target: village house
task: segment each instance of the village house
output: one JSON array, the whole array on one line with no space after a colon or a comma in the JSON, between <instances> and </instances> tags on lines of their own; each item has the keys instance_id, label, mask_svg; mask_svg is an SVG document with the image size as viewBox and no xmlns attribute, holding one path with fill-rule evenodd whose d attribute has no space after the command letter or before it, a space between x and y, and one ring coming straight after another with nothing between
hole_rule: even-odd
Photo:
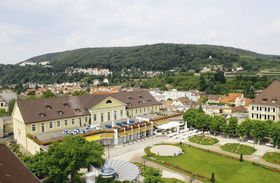
<instances>
[{"instance_id":1,"label":"village house","mask_svg":"<svg viewBox=\"0 0 280 183\"><path fill-rule=\"evenodd\" d=\"M0 110L8 111L9 106L9 102L15 99L17 99L17 95L16 93L9 90L8 91L4 91L1 93L0 94Z\"/></svg>"},{"instance_id":2,"label":"village house","mask_svg":"<svg viewBox=\"0 0 280 183\"><path fill-rule=\"evenodd\" d=\"M266 120L279 121L280 119L280 81L278 80L276 81L275 81L269 86L260 93L249 106L249 119Z\"/></svg>"}]
</instances>

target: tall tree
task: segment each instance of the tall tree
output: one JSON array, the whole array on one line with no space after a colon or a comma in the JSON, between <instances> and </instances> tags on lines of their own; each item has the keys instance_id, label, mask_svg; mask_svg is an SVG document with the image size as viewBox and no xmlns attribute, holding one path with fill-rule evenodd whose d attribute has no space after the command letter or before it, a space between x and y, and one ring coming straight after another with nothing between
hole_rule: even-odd
<instances>
[{"instance_id":1,"label":"tall tree","mask_svg":"<svg viewBox=\"0 0 280 183\"><path fill-rule=\"evenodd\" d=\"M235 117L233 117L229 119L228 122L229 134L231 135L235 135L236 134L236 130L238 122L237 118Z\"/></svg>"},{"instance_id":2,"label":"tall tree","mask_svg":"<svg viewBox=\"0 0 280 183\"><path fill-rule=\"evenodd\" d=\"M273 139L273 143L276 147L277 149L280 144L280 122L276 122L272 124L271 133L271 138Z\"/></svg>"},{"instance_id":3,"label":"tall tree","mask_svg":"<svg viewBox=\"0 0 280 183\"><path fill-rule=\"evenodd\" d=\"M31 158L31 160L27 161L27 165L32 169L40 167L39 169L34 172L37 173L41 176L43 175L47 175L47 182L54 182L69 183L79 182L80 178L78 172L81 168L88 168L89 165L100 166L104 163L103 154L103 148L101 144L94 142L90 142L86 141L83 137L79 136L68 136L61 142L50 145L48 151L44 153L40 153ZM41 161L36 161L38 159Z\"/></svg>"}]
</instances>

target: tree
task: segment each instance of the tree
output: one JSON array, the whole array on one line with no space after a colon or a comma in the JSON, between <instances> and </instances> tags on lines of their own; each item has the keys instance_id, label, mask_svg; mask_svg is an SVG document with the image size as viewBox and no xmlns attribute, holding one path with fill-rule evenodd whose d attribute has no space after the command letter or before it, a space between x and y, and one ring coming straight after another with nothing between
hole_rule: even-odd
<instances>
[{"instance_id":1,"label":"tree","mask_svg":"<svg viewBox=\"0 0 280 183\"><path fill-rule=\"evenodd\" d=\"M205 91L207 87L205 78L204 77L202 73L200 76L200 91Z\"/></svg>"},{"instance_id":2,"label":"tree","mask_svg":"<svg viewBox=\"0 0 280 183\"><path fill-rule=\"evenodd\" d=\"M210 182L213 183L217 180L215 180L215 176L214 172L212 172Z\"/></svg>"},{"instance_id":3,"label":"tree","mask_svg":"<svg viewBox=\"0 0 280 183\"><path fill-rule=\"evenodd\" d=\"M145 177L144 179L144 183L163 183L162 178L162 174L160 170L152 168L146 168L144 171L143 176Z\"/></svg>"},{"instance_id":4,"label":"tree","mask_svg":"<svg viewBox=\"0 0 280 183\"><path fill-rule=\"evenodd\" d=\"M241 124L237 126L236 131L237 135L240 137L241 141L243 141L246 134L246 129L244 125Z\"/></svg>"},{"instance_id":5,"label":"tree","mask_svg":"<svg viewBox=\"0 0 280 183\"><path fill-rule=\"evenodd\" d=\"M229 129L228 130L230 135L235 135L236 134L236 130L238 123L238 121L236 117L233 117L228 120L229 122L228 127Z\"/></svg>"},{"instance_id":6,"label":"tree","mask_svg":"<svg viewBox=\"0 0 280 183\"><path fill-rule=\"evenodd\" d=\"M252 136L253 136L256 138L258 145L262 139L263 140L266 136L267 137L269 133L269 123L265 122L267 121L254 120L253 123L253 124L251 132Z\"/></svg>"},{"instance_id":7,"label":"tree","mask_svg":"<svg viewBox=\"0 0 280 183\"><path fill-rule=\"evenodd\" d=\"M217 118L219 116L215 116L210 118L209 119L210 122L209 127L210 131L214 133L214 136L216 136L216 132L219 131L219 122Z\"/></svg>"},{"instance_id":8,"label":"tree","mask_svg":"<svg viewBox=\"0 0 280 183\"><path fill-rule=\"evenodd\" d=\"M197 109L193 108L190 108L190 109L186 111L183 115L184 122L185 121L187 122L187 126L190 127L195 126L196 122L197 123L199 116L199 114L203 113L201 112Z\"/></svg>"},{"instance_id":9,"label":"tree","mask_svg":"<svg viewBox=\"0 0 280 183\"><path fill-rule=\"evenodd\" d=\"M226 79L224 75L224 72L220 70L218 71L214 74L214 80L219 82L223 84L227 83L226 82Z\"/></svg>"},{"instance_id":10,"label":"tree","mask_svg":"<svg viewBox=\"0 0 280 183\"><path fill-rule=\"evenodd\" d=\"M54 94L51 90L47 89L49 90L43 92L42 94L42 98L49 98L54 96Z\"/></svg>"},{"instance_id":11,"label":"tree","mask_svg":"<svg viewBox=\"0 0 280 183\"><path fill-rule=\"evenodd\" d=\"M39 176L47 175L47 182L59 182L63 183L70 182L70 183L77 182L80 178L78 172L81 168L88 168L90 165L99 166L103 165L104 161L103 157L103 148L101 144L94 142L90 142L86 141L83 137L79 136L69 136L65 137L63 141L59 143L55 143L49 146L48 152L39 153L30 159L25 162L30 169L35 170L35 174Z\"/></svg>"},{"instance_id":12,"label":"tree","mask_svg":"<svg viewBox=\"0 0 280 183\"><path fill-rule=\"evenodd\" d=\"M277 149L280 144L280 122L276 122L272 124L271 131L271 137L273 141L273 143L276 147Z\"/></svg>"}]
</instances>

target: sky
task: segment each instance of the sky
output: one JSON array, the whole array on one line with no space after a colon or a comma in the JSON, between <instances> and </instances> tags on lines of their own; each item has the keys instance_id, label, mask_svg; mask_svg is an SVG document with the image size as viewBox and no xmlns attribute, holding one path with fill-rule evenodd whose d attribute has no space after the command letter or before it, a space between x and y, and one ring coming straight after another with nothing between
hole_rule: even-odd
<instances>
[{"instance_id":1,"label":"sky","mask_svg":"<svg viewBox=\"0 0 280 183\"><path fill-rule=\"evenodd\" d=\"M229 46L255 51L260 53L280 55L280 0L0 0L0 63L13 64L41 54L85 47L133 46L146 44L163 43L204 44L209 44Z\"/></svg>"}]
</instances>

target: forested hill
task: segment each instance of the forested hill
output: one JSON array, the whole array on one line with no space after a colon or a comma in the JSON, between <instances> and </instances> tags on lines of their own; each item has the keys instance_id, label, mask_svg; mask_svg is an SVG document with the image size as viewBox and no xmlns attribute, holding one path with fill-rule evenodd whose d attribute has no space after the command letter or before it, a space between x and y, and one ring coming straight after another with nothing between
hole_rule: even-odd
<instances>
[{"instance_id":1,"label":"forested hill","mask_svg":"<svg viewBox=\"0 0 280 183\"><path fill-rule=\"evenodd\" d=\"M234 67L241 66L247 71L258 71L267 68L271 68L280 70L280 57L278 56L260 54L244 50L229 47L206 45L166 44L155 44L153 45L148 45L129 47L95 48L85 48L61 52L55 53L51 53L31 58L27 60L33 62L50 61L51 67L44 67L39 65L22 67L18 64L14 65L8 65L0 64L0 85L34 82L42 83L71 82L85 80L90 83L96 76L89 76L82 73L68 74L67 68L74 67L81 67L85 68L92 67L99 67L108 68L112 70L114 74L110 79L112 81L117 80L123 83L121 70L133 68L133 78L138 78L142 77L141 71L166 71L174 69L184 72L190 70L194 70L198 71L202 68L208 65L215 65L220 64L229 69Z\"/></svg>"},{"instance_id":2,"label":"forested hill","mask_svg":"<svg viewBox=\"0 0 280 183\"><path fill-rule=\"evenodd\" d=\"M52 65L63 66L86 67L105 67L116 71L125 68L135 67L144 70L169 70L177 67L189 69L199 69L206 64L222 64L229 68L236 64L245 66L249 70L257 70L261 68L268 68L274 66L278 67L280 60L280 56L264 55L249 51L229 47L208 45L177 44L155 44L153 45L148 45L129 47L94 48L85 48L61 52L46 54L28 59L28 61L37 62L49 60Z\"/></svg>"}]
</instances>

